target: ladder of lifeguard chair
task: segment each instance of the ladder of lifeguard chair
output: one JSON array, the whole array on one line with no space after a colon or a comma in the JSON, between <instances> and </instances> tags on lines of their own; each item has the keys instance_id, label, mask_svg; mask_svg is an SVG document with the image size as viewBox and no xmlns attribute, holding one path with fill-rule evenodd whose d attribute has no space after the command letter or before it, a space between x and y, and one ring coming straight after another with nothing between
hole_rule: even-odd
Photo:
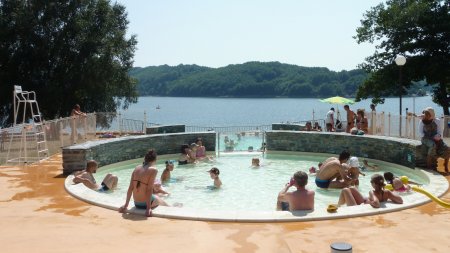
<instances>
[{"instance_id":1,"label":"ladder of lifeguard chair","mask_svg":"<svg viewBox=\"0 0 450 253\"><path fill-rule=\"evenodd\" d=\"M36 132L34 133L36 142L37 155L39 160L44 159L48 157L48 150L46 138L45 128L45 124L42 119L38 104L36 100L35 100L30 103L32 118L34 123L35 129ZM33 107L35 106L36 108Z\"/></svg>"},{"instance_id":2,"label":"ladder of lifeguard chair","mask_svg":"<svg viewBox=\"0 0 450 253\"><path fill-rule=\"evenodd\" d=\"M32 140L36 142L36 157L32 157L39 161L48 157L49 153L47 143L45 129L45 123L42 119L37 100L34 92L22 91L21 86L14 86L14 126L18 125L22 126L21 142L20 145L18 158L10 159L12 136L10 142L10 147L8 151L7 160L9 162L22 162L27 163L31 157L28 156L27 136L28 137L27 131L32 130L27 127L31 125L26 123L27 109L31 114L33 125L33 131L34 129ZM19 122L19 109L23 109L21 122ZM24 152L24 156L22 156L22 151Z\"/></svg>"}]
</instances>

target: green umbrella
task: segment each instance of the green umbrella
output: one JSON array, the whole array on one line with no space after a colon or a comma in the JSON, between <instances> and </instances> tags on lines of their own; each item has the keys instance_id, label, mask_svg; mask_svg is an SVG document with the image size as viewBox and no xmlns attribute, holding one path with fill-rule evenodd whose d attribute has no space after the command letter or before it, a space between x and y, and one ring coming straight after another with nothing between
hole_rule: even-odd
<instances>
[{"instance_id":1,"label":"green umbrella","mask_svg":"<svg viewBox=\"0 0 450 253\"><path fill-rule=\"evenodd\" d=\"M321 99L320 101L325 103L342 105L349 104L354 104L355 102L353 100L338 96L334 96L336 97L325 98L327 99Z\"/></svg>"},{"instance_id":2,"label":"green umbrella","mask_svg":"<svg viewBox=\"0 0 450 253\"><path fill-rule=\"evenodd\" d=\"M338 96L334 96L336 97L332 97L324 99L318 100L325 103L341 105L353 104L355 103L353 100ZM339 108L337 108L337 115L336 119L340 120L340 115Z\"/></svg>"}]
</instances>

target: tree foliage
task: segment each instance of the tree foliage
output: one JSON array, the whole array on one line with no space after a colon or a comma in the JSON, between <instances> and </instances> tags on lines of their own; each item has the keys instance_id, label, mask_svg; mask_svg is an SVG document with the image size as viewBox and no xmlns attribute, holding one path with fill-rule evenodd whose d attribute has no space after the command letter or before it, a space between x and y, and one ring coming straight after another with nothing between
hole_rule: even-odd
<instances>
[{"instance_id":1,"label":"tree foliage","mask_svg":"<svg viewBox=\"0 0 450 253\"><path fill-rule=\"evenodd\" d=\"M114 111L121 106L126 108L129 104L137 101L136 81L129 77L128 73L132 66L132 60L137 42L134 36L126 39L126 30L128 25L127 14L124 7L116 3L112 4L109 0L0 0L0 117L4 125L12 122L12 99L13 85L21 85L24 90L34 90L36 94L44 118L53 118L61 116L67 116L75 103L79 103L85 111Z\"/></svg>"},{"instance_id":2,"label":"tree foliage","mask_svg":"<svg viewBox=\"0 0 450 253\"><path fill-rule=\"evenodd\" d=\"M166 65L160 66L152 66L144 68L134 68L129 74L138 80L138 89L141 96L149 95L158 96L195 96L199 97L206 96L212 97L216 96L227 97L324 97L337 95L351 97L355 95L356 89L368 75L362 70L357 70L334 72L326 68L312 67L303 67L275 62L248 62L243 64L231 65L219 68L211 68L194 65L182 65L171 67Z\"/></svg>"},{"instance_id":3,"label":"tree foliage","mask_svg":"<svg viewBox=\"0 0 450 253\"><path fill-rule=\"evenodd\" d=\"M370 97L374 97L376 101L380 101L382 97L393 93L398 95L400 91L404 92L404 89L399 89L399 68L394 62L396 55L403 55L407 58L407 62L402 68L403 85L407 88L412 85L412 81L418 81L425 80L432 88L433 101L442 106L445 115L449 115L450 95L450 1L428 0L389 0L384 4L382 3L366 12L355 37L358 43L367 42L376 43L376 50L373 55L367 57L365 62L359 66L369 72L369 77L358 90L356 99L364 99Z\"/></svg>"}]
</instances>

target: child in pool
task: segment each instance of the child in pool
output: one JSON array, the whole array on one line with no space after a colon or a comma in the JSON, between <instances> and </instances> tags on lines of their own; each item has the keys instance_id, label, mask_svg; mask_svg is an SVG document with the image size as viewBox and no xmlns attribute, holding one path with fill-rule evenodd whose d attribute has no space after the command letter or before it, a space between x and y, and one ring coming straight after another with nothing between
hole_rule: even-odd
<instances>
[{"instance_id":1,"label":"child in pool","mask_svg":"<svg viewBox=\"0 0 450 253\"><path fill-rule=\"evenodd\" d=\"M369 165L367 160L364 159L363 162L363 166L360 167L362 171L366 170L367 169L376 170L380 169L378 167L378 165Z\"/></svg>"},{"instance_id":2,"label":"child in pool","mask_svg":"<svg viewBox=\"0 0 450 253\"><path fill-rule=\"evenodd\" d=\"M162 187L161 182L159 179L157 179L154 181L153 188L153 194L157 194L160 197L168 196L170 193L168 192Z\"/></svg>"},{"instance_id":3,"label":"child in pool","mask_svg":"<svg viewBox=\"0 0 450 253\"><path fill-rule=\"evenodd\" d=\"M206 172L209 172L211 179L215 180L214 181L214 187L216 188L220 188L222 184L222 183L219 177L220 172L218 168L214 167L212 168L208 171Z\"/></svg>"},{"instance_id":4,"label":"child in pool","mask_svg":"<svg viewBox=\"0 0 450 253\"><path fill-rule=\"evenodd\" d=\"M260 166L260 162L259 158L252 158L252 167L259 167Z\"/></svg>"},{"instance_id":5,"label":"child in pool","mask_svg":"<svg viewBox=\"0 0 450 253\"><path fill-rule=\"evenodd\" d=\"M391 184L393 190L395 191L402 192L406 192L411 190L411 187L407 184L409 183L404 184L402 180L399 178L394 176L394 174L390 172L385 172L384 174L384 178L388 184Z\"/></svg>"}]
</instances>

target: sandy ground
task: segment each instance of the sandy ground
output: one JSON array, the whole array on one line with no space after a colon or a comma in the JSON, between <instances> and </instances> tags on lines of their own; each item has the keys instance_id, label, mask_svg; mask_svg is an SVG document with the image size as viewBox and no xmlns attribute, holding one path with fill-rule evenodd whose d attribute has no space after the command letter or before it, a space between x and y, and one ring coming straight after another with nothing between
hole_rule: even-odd
<instances>
[{"instance_id":1,"label":"sandy ground","mask_svg":"<svg viewBox=\"0 0 450 253\"><path fill-rule=\"evenodd\" d=\"M133 215L123 215L116 212L87 204L70 196L63 188L64 176L62 176L61 155L56 155L46 162L21 168L0 167L0 200L1 234L0 238L1 252L9 253L16 252L215 252L330 252L330 244L339 241L347 242L353 245L353 252L450 252L450 209L446 209L434 203L398 212L380 215L348 219L308 222L276 223L237 223L203 222L149 218ZM450 195L448 191L442 199L450 203Z\"/></svg>"}]
</instances>

